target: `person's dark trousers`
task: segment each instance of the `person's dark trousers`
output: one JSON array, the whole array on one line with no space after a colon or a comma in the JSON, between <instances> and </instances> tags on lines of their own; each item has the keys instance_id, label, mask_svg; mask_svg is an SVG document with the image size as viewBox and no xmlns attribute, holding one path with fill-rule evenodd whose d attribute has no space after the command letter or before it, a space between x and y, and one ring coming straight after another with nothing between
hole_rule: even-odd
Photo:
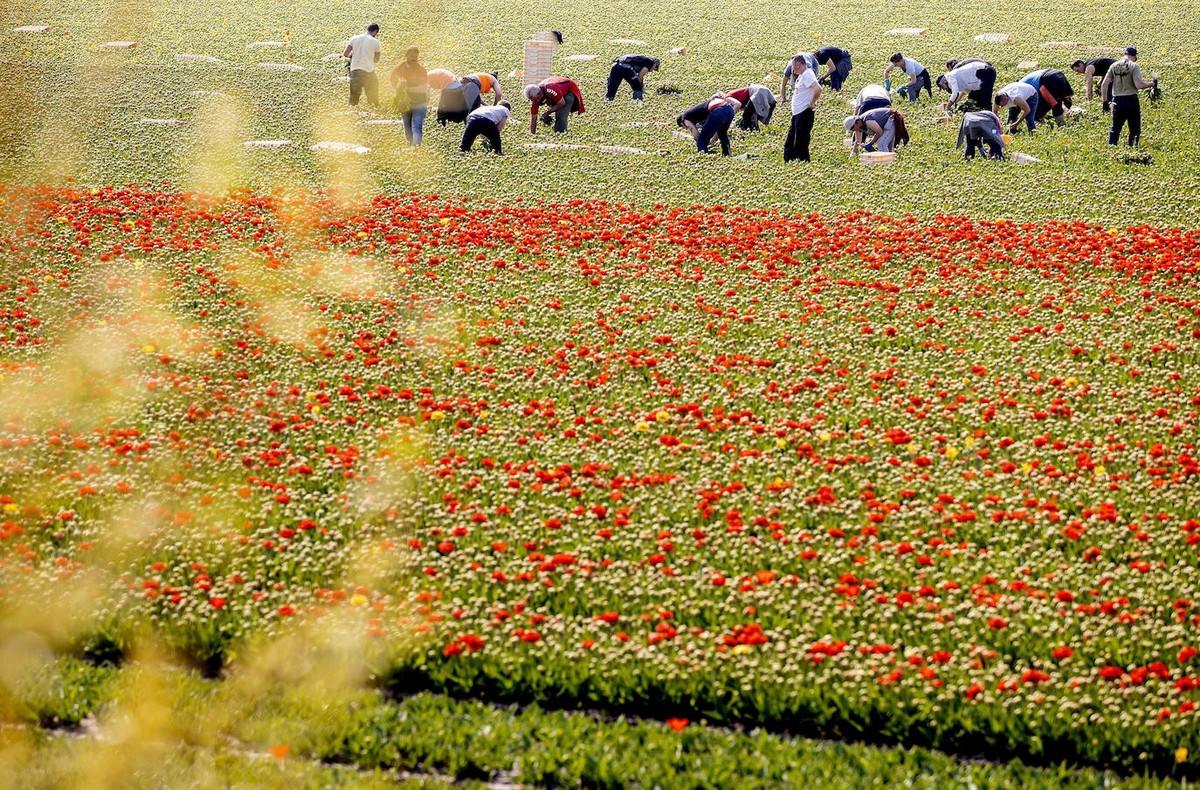
<instances>
[{"instance_id":1,"label":"person's dark trousers","mask_svg":"<svg viewBox=\"0 0 1200 790\"><path fill-rule=\"evenodd\" d=\"M554 112L554 124L553 128L556 133L565 133L568 129L568 122L569 116L576 106L576 100L573 93L568 93L564 99L563 107Z\"/></svg>"},{"instance_id":2,"label":"person's dark trousers","mask_svg":"<svg viewBox=\"0 0 1200 790\"><path fill-rule=\"evenodd\" d=\"M982 110L986 110L992 106L992 98L997 74L994 68L989 66L979 68L976 73L981 83L979 88L968 93L968 97Z\"/></svg>"},{"instance_id":3,"label":"person's dark trousers","mask_svg":"<svg viewBox=\"0 0 1200 790\"><path fill-rule=\"evenodd\" d=\"M916 90L911 98L914 102L923 87L928 92L930 100L932 97L932 84L930 74L926 68L917 76Z\"/></svg>"},{"instance_id":4,"label":"person's dark trousers","mask_svg":"<svg viewBox=\"0 0 1200 790\"><path fill-rule=\"evenodd\" d=\"M728 132L736 114L732 106L725 104L713 110L709 115L700 131L697 141L697 147L700 152L707 153L709 144L714 137L719 139L723 156L730 156L730 140Z\"/></svg>"},{"instance_id":5,"label":"person's dark trousers","mask_svg":"<svg viewBox=\"0 0 1200 790\"><path fill-rule=\"evenodd\" d=\"M1136 94L1121 96L1114 96L1112 102L1112 124L1108 139L1109 145L1117 145L1120 139L1122 128L1128 122L1129 145L1134 146L1139 142L1141 131L1141 123L1140 100Z\"/></svg>"},{"instance_id":6,"label":"person's dark trousers","mask_svg":"<svg viewBox=\"0 0 1200 790\"><path fill-rule=\"evenodd\" d=\"M793 116L784 147L784 161L810 161L810 152L811 134L815 118L815 113L813 109L806 109Z\"/></svg>"},{"instance_id":7,"label":"person's dark trousers","mask_svg":"<svg viewBox=\"0 0 1200 790\"><path fill-rule=\"evenodd\" d=\"M361 97L364 93L369 104L374 107L378 107L379 103L378 94L378 79L376 73L359 69L350 71L350 106L357 106Z\"/></svg>"},{"instance_id":8,"label":"person's dark trousers","mask_svg":"<svg viewBox=\"0 0 1200 790\"><path fill-rule=\"evenodd\" d=\"M638 71L627 65L618 63L613 65L608 78L606 97L610 102L615 98L622 81L628 82L633 91L633 100L639 100L643 99L644 87Z\"/></svg>"},{"instance_id":9,"label":"person's dark trousers","mask_svg":"<svg viewBox=\"0 0 1200 790\"><path fill-rule=\"evenodd\" d=\"M835 65L833 72L829 76L829 83L831 90L840 91L852 68L852 62L850 56L848 55Z\"/></svg>"},{"instance_id":10,"label":"person's dark trousers","mask_svg":"<svg viewBox=\"0 0 1200 790\"><path fill-rule=\"evenodd\" d=\"M487 118L475 117L467 121L460 147L460 151L467 152L471 149L477 137L481 135L487 140L493 151L497 154L502 154L502 144L500 132L496 124Z\"/></svg>"}]
</instances>

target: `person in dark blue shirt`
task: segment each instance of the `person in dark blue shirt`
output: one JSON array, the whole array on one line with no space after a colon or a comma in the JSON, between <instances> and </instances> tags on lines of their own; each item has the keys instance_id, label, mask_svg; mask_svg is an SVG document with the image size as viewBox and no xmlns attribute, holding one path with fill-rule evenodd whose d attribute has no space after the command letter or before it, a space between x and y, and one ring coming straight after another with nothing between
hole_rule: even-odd
<instances>
[{"instance_id":1,"label":"person in dark blue shirt","mask_svg":"<svg viewBox=\"0 0 1200 790\"><path fill-rule=\"evenodd\" d=\"M629 83L633 92L633 100L642 101L644 93L644 80L649 71L659 71L660 65L659 59L637 54L627 54L614 59L608 79L606 98L609 102L614 100L622 80Z\"/></svg>"},{"instance_id":2,"label":"person in dark blue shirt","mask_svg":"<svg viewBox=\"0 0 1200 790\"><path fill-rule=\"evenodd\" d=\"M819 65L825 66L827 70L825 74L821 76L819 82L823 84L828 84L831 89L839 91L852 68L851 53L846 50L836 47L829 46L816 50L813 55Z\"/></svg>"}]
</instances>

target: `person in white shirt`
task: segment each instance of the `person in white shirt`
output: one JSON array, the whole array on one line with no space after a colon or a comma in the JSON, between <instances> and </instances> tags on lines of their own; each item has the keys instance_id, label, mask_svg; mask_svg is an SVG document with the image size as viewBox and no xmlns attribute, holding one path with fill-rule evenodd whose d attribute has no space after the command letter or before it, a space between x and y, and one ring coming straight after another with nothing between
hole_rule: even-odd
<instances>
[{"instance_id":1,"label":"person in white shirt","mask_svg":"<svg viewBox=\"0 0 1200 790\"><path fill-rule=\"evenodd\" d=\"M796 55L792 61L792 72L795 76L795 83L791 99L792 120L784 147L784 161L810 161L810 153L809 149L815 116L815 105L819 99L822 91L816 76L802 55Z\"/></svg>"},{"instance_id":2,"label":"person in white shirt","mask_svg":"<svg viewBox=\"0 0 1200 790\"><path fill-rule=\"evenodd\" d=\"M481 135L486 139L492 151L498 155L502 155L502 143L500 133L511 116L511 104L507 101L500 101L497 105L481 106L467 115L463 137L460 146L460 150L465 153L470 151L477 137Z\"/></svg>"},{"instance_id":3,"label":"person in white shirt","mask_svg":"<svg viewBox=\"0 0 1200 790\"><path fill-rule=\"evenodd\" d=\"M795 83L795 76L792 70L791 59L789 59L784 70L781 83L781 90L779 96L779 101L787 102L790 97L791 89ZM806 52L798 53L802 57L803 57L809 69L815 72L818 70L818 64L815 57L810 53Z\"/></svg>"},{"instance_id":4,"label":"person in white shirt","mask_svg":"<svg viewBox=\"0 0 1200 790\"><path fill-rule=\"evenodd\" d=\"M1010 133L1015 134L1022 121L1026 123L1029 133L1033 133L1036 127L1036 113L1039 97L1037 89L1030 84L1023 82L1014 82L1004 86L995 96L993 111L999 118L1004 107L1008 107L1008 115L1007 122Z\"/></svg>"},{"instance_id":5,"label":"person in white shirt","mask_svg":"<svg viewBox=\"0 0 1200 790\"><path fill-rule=\"evenodd\" d=\"M906 96L913 104L917 101L922 87L927 91L932 100L932 91L931 78L927 69L920 63L897 52L891 56L888 67L884 70L885 87L891 89L887 77L893 69L899 68L907 75L909 79L906 85L899 89L900 96Z\"/></svg>"},{"instance_id":6,"label":"person in white shirt","mask_svg":"<svg viewBox=\"0 0 1200 790\"><path fill-rule=\"evenodd\" d=\"M365 93L368 103L374 108L379 108L379 86L375 68L381 56L381 45L378 40L379 26L376 22L367 26L366 32L354 36L348 41L342 56L349 59L350 87L350 106L357 106L361 96Z\"/></svg>"},{"instance_id":7,"label":"person in white shirt","mask_svg":"<svg viewBox=\"0 0 1200 790\"><path fill-rule=\"evenodd\" d=\"M951 94L948 109L953 109L964 94L979 108L985 110L992 105L992 93L996 78L996 70L991 64L972 58L969 62L961 62L952 70L938 77L937 84L940 89Z\"/></svg>"},{"instance_id":8,"label":"person in white shirt","mask_svg":"<svg viewBox=\"0 0 1200 790\"><path fill-rule=\"evenodd\" d=\"M887 90L884 86L876 84L868 84L861 89L857 95L854 104L854 114L859 115L883 107L891 107L892 103Z\"/></svg>"}]
</instances>

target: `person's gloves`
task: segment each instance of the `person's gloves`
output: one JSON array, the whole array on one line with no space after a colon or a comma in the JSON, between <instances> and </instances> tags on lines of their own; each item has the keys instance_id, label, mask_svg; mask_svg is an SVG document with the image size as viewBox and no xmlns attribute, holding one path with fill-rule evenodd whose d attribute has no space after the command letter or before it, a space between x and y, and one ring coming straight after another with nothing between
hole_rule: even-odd
<instances>
[{"instance_id":1,"label":"person's gloves","mask_svg":"<svg viewBox=\"0 0 1200 790\"><path fill-rule=\"evenodd\" d=\"M1106 101L1102 103L1102 111L1105 113L1111 113L1111 103Z\"/></svg>"},{"instance_id":2,"label":"person's gloves","mask_svg":"<svg viewBox=\"0 0 1200 790\"><path fill-rule=\"evenodd\" d=\"M891 88L891 84L890 77L889 79L885 79L885 81L884 86L886 91L890 92Z\"/></svg>"},{"instance_id":3,"label":"person's gloves","mask_svg":"<svg viewBox=\"0 0 1200 790\"><path fill-rule=\"evenodd\" d=\"M875 148L873 144L867 143L863 148L864 151L869 152L874 152Z\"/></svg>"}]
</instances>

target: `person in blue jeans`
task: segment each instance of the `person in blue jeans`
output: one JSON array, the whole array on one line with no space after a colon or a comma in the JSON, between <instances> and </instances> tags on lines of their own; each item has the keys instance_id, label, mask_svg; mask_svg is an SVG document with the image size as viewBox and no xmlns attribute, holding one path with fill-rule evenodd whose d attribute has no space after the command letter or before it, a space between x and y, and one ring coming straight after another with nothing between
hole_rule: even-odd
<instances>
[{"instance_id":1,"label":"person in blue jeans","mask_svg":"<svg viewBox=\"0 0 1200 790\"><path fill-rule=\"evenodd\" d=\"M418 146L423 143L423 126L428 110L429 93L428 76L426 70L419 62L419 49L414 46L406 50L405 59L393 69L390 75L390 81L395 92L394 108L401 116L405 136L409 143Z\"/></svg>"},{"instance_id":2,"label":"person in blue jeans","mask_svg":"<svg viewBox=\"0 0 1200 790\"><path fill-rule=\"evenodd\" d=\"M908 98L911 103L917 102L922 88L926 90L932 100L932 83L928 70L920 63L897 52L889 60L889 65L884 69L885 88L890 88L889 75L893 69L901 69L909 80L899 90L900 95Z\"/></svg>"},{"instance_id":3,"label":"person in blue jeans","mask_svg":"<svg viewBox=\"0 0 1200 790\"><path fill-rule=\"evenodd\" d=\"M709 103L709 114L703 125L696 140L698 151L702 153L709 153L708 146L715 136L721 144L722 155L730 156L730 145L729 130L738 110L741 110L741 103L731 97L717 95Z\"/></svg>"},{"instance_id":4,"label":"person in blue jeans","mask_svg":"<svg viewBox=\"0 0 1200 790\"><path fill-rule=\"evenodd\" d=\"M1023 81L1010 83L1002 88L994 97L993 112L999 117L1006 107L1008 111L1007 123L1011 134L1016 134L1023 120L1032 135L1036 127L1039 94L1037 88L1028 82Z\"/></svg>"},{"instance_id":5,"label":"person in blue jeans","mask_svg":"<svg viewBox=\"0 0 1200 790\"><path fill-rule=\"evenodd\" d=\"M614 100L622 81L628 82L632 89L634 101L642 101L644 94L644 80L649 71L659 71L661 60L638 54L627 54L614 59L608 79L606 97L608 101Z\"/></svg>"}]
</instances>

